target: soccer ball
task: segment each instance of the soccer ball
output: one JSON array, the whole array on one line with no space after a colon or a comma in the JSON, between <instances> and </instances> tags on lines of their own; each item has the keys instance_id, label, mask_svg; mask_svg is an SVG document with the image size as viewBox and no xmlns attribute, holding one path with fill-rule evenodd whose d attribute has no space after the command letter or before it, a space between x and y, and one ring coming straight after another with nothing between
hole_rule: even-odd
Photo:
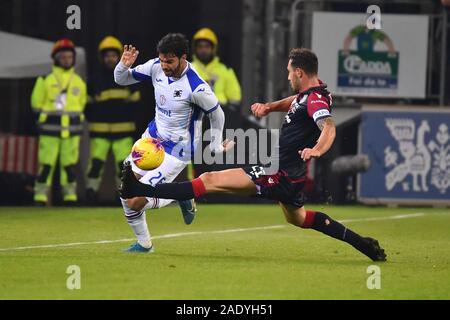
<instances>
[{"instance_id":1,"label":"soccer ball","mask_svg":"<svg viewBox=\"0 0 450 320\"><path fill-rule=\"evenodd\" d=\"M132 160L136 165L139 168L143 170L152 170L158 168L162 163L164 159L165 155L164 147L158 139L148 137L146 138L142 138L136 141L132 148L131 154L132 156Z\"/></svg>"}]
</instances>

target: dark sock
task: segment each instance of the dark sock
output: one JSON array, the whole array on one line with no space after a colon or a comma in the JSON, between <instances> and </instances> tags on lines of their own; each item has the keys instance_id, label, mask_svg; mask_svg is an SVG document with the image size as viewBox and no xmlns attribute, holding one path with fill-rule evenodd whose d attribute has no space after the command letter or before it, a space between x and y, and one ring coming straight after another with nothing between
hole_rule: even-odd
<instances>
[{"instance_id":1,"label":"dark sock","mask_svg":"<svg viewBox=\"0 0 450 320\"><path fill-rule=\"evenodd\" d=\"M373 249L364 238L359 235L346 227L340 223L334 220L327 215L321 212L310 211L308 210L306 214L306 217L302 228L311 228L315 230L319 231L329 236L334 238L348 243L361 252L369 257L373 256Z\"/></svg>"},{"instance_id":2,"label":"dark sock","mask_svg":"<svg viewBox=\"0 0 450 320\"><path fill-rule=\"evenodd\" d=\"M206 193L206 191L203 182L198 178L191 181L176 183L164 183L158 184L154 187L149 185L141 184L140 186L147 197L152 197L165 199L186 200L197 198L201 196Z\"/></svg>"}]
</instances>

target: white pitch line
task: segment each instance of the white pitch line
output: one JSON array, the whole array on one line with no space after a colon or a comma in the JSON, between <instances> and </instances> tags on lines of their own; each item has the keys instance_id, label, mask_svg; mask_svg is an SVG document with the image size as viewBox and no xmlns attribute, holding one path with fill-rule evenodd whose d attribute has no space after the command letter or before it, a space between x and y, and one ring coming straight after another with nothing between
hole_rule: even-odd
<instances>
[{"instance_id":1,"label":"white pitch line","mask_svg":"<svg viewBox=\"0 0 450 320\"><path fill-rule=\"evenodd\" d=\"M268 226L247 228L229 229L223 230L190 232L169 234L151 237L152 240L157 239L177 238L178 237L201 235L214 234L221 234L254 231L276 229L284 228L289 225L274 225ZM136 241L134 237L128 239L108 240L104 240L88 242L81 242L69 243L55 244L31 246L16 247L10 248L0 248L0 252L15 251L33 249L58 248L65 247L70 247L87 245L106 244ZM425 215L424 213L414 213L416 214L394 215L396 216L349 219L340 220L338 221L344 223L374 221L393 220L421 217Z\"/></svg>"},{"instance_id":2,"label":"white pitch line","mask_svg":"<svg viewBox=\"0 0 450 320\"><path fill-rule=\"evenodd\" d=\"M415 214L410 214L398 215L387 217L381 217L365 218L355 219L351 219L337 220L342 223L343 223L367 221L373 221L392 220L406 219L410 218L421 217L425 215L424 213L413 213Z\"/></svg>"},{"instance_id":3,"label":"white pitch line","mask_svg":"<svg viewBox=\"0 0 450 320\"><path fill-rule=\"evenodd\" d=\"M135 238L130 238L128 239L108 240L104 240L89 242L77 242L73 243L53 244L45 245L29 246L9 248L0 248L0 252L13 251L32 249L58 248L61 247L70 247L86 245L119 243L135 241ZM272 229L283 228L287 225L272 225L274 226L269 226L249 228L232 229L211 231L206 231L190 232L182 233L168 234L157 236L150 237L152 240L157 239L174 238L186 236L213 234L232 233L248 231L252 231Z\"/></svg>"}]
</instances>

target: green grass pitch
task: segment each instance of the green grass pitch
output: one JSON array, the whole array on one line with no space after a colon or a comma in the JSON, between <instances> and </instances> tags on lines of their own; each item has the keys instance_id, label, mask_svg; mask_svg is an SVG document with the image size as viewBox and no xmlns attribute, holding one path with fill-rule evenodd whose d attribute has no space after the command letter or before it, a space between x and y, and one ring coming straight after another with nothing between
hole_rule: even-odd
<instances>
[{"instance_id":1,"label":"green grass pitch","mask_svg":"<svg viewBox=\"0 0 450 320\"><path fill-rule=\"evenodd\" d=\"M278 205L200 205L197 218L191 226L185 226L176 205L148 213L147 218L156 249L153 254L125 254L120 251L131 244L132 232L122 215L122 208L0 208L0 299L450 299L450 209L410 208L309 206L309 208L324 211L332 217L344 221L347 226L359 233L377 238L388 253L388 262L375 264L381 268L381 288L369 290L367 286L367 268L374 263L348 245L311 230L302 230L286 224ZM67 290L67 267L76 264L81 270L81 290Z\"/></svg>"}]
</instances>

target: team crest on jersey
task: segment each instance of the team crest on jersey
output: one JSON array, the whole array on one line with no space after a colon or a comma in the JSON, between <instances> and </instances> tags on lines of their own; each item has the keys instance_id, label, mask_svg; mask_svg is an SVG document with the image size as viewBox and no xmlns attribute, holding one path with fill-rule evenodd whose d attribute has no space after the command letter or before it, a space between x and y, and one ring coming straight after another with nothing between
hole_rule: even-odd
<instances>
[{"instance_id":1,"label":"team crest on jersey","mask_svg":"<svg viewBox=\"0 0 450 320\"><path fill-rule=\"evenodd\" d=\"M183 90L175 90L173 94L173 97L176 98L181 98L182 96Z\"/></svg>"},{"instance_id":2,"label":"team crest on jersey","mask_svg":"<svg viewBox=\"0 0 450 320\"><path fill-rule=\"evenodd\" d=\"M161 106L165 105L166 101L166 97L164 95L160 95L160 104Z\"/></svg>"},{"instance_id":3,"label":"team crest on jersey","mask_svg":"<svg viewBox=\"0 0 450 320\"><path fill-rule=\"evenodd\" d=\"M72 89L72 93L75 97L76 96L80 93L80 88L76 87L73 87Z\"/></svg>"},{"instance_id":4,"label":"team crest on jersey","mask_svg":"<svg viewBox=\"0 0 450 320\"><path fill-rule=\"evenodd\" d=\"M288 112L288 114L293 114L301 107L301 103L302 104L307 100L307 96L304 96L298 103L295 99L294 101L290 108Z\"/></svg>"}]
</instances>

